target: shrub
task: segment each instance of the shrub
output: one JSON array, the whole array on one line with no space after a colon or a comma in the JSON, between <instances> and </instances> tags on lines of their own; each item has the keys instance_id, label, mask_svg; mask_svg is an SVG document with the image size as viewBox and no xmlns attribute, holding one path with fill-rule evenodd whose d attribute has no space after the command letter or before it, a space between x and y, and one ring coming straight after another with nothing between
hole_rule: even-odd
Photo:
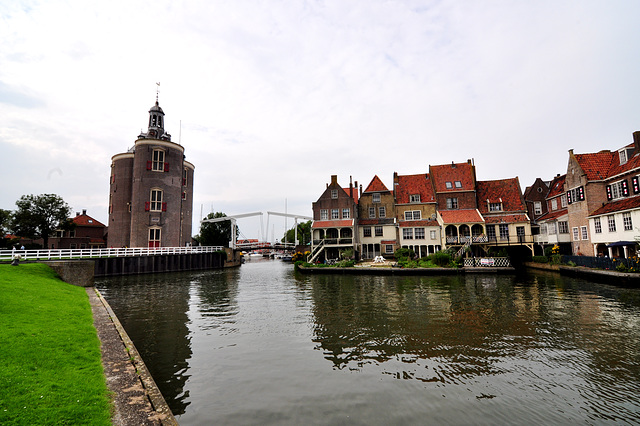
<instances>
[{"instance_id":1,"label":"shrub","mask_svg":"<svg viewBox=\"0 0 640 426\"><path fill-rule=\"evenodd\" d=\"M399 248L394 254L394 255L397 260L406 259L411 259L415 257L415 253L413 250L405 248Z\"/></svg>"},{"instance_id":2,"label":"shrub","mask_svg":"<svg viewBox=\"0 0 640 426\"><path fill-rule=\"evenodd\" d=\"M533 256L532 261L538 263L548 263L548 258L545 256Z\"/></svg>"},{"instance_id":3,"label":"shrub","mask_svg":"<svg viewBox=\"0 0 640 426\"><path fill-rule=\"evenodd\" d=\"M452 258L451 254L445 251L441 251L428 256L429 260L434 264L441 267L445 267L450 265L453 259Z\"/></svg>"},{"instance_id":4,"label":"shrub","mask_svg":"<svg viewBox=\"0 0 640 426\"><path fill-rule=\"evenodd\" d=\"M615 268L617 272L627 272L628 270L628 269L624 262L621 262L617 264Z\"/></svg>"},{"instance_id":5,"label":"shrub","mask_svg":"<svg viewBox=\"0 0 640 426\"><path fill-rule=\"evenodd\" d=\"M356 262L354 261L356 260L344 260L337 262L335 266L340 267L354 267Z\"/></svg>"}]
</instances>

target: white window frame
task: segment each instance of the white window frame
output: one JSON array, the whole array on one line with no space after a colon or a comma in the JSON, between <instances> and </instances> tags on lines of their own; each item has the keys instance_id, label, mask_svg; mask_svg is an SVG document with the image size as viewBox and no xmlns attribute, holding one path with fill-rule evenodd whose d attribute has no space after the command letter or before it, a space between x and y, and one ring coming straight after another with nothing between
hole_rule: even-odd
<instances>
[{"instance_id":1,"label":"white window frame","mask_svg":"<svg viewBox=\"0 0 640 426\"><path fill-rule=\"evenodd\" d=\"M162 211L163 194L163 190L158 188L152 188L150 192L150 197L149 210L154 212L158 212Z\"/></svg>"},{"instance_id":2,"label":"white window frame","mask_svg":"<svg viewBox=\"0 0 640 426\"><path fill-rule=\"evenodd\" d=\"M555 198L551 200L551 210L554 211L558 209L558 206L557 199Z\"/></svg>"},{"instance_id":3,"label":"white window frame","mask_svg":"<svg viewBox=\"0 0 640 426\"><path fill-rule=\"evenodd\" d=\"M342 211L342 219L349 219L350 217L350 209L348 208L343 208Z\"/></svg>"},{"instance_id":4,"label":"white window frame","mask_svg":"<svg viewBox=\"0 0 640 426\"><path fill-rule=\"evenodd\" d=\"M394 252L394 246L390 244L386 244L388 245L385 245L385 254L393 254Z\"/></svg>"},{"instance_id":5,"label":"white window frame","mask_svg":"<svg viewBox=\"0 0 640 426\"><path fill-rule=\"evenodd\" d=\"M403 228L403 239L406 240L412 240L413 238L413 228Z\"/></svg>"},{"instance_id":6,"label":"white window frame","mask_svg":"<svg viewBox=\"0 0 640 426\"><path fill-rule=\"evenodd\" d=\"M165 151L162 149L154 149L152 155L152 171L164 172L165 156Z\"/></svg>"},{"instance_id":7,"label":"white window frame","mask_svg":"<svg viewBox=\"0 0 640 426\"><path fill-rule=\"evenodd\" d=\"M595 217L597 218L594 218L594 230L596 234L598 234L602 233L601 220L599 217Z\"/></svg>"},{"instance_id":8,"label":"white window frame","mask_svg":"<svg viewBox=\"0 0 640 426\"><path fill-rule=\"evenodd\" d=\"M535 201L534 204L534 214L537 215L538 215L542 214L542 203L539 201Z\"/></svg>"},{"instance_id":9,"label":"white window frame","mask_svg":"<svg viewBox=\"0 0 640 426\"><path fill-rule=\"evenodd\" d=\"M632 218L630 212L624 212L622 216L623 216L623 226L625 231L629 231L633 230Z\"/></svg>"},{"instance_id":10,"label":"white window frame","mask_svg":"<svg viewBox=\"0 0 640 426\"><path fill-rule=\"evenodd\" d=\"M499 231L499 236L501 240L505 240L509 239L509 225L507 224L500 224L498 225Z\"/></svg>"},{"instance_id":11,"label":"white window frame","mask_svg":"<svg viewBox=\"0 0 640 426\"><path fill-rule=\"evenodd\" d=\"M339 219L340 217L340 213L339 209L332 209L331 212L331 219L334 220Z\"/></svg>"},{"instance_id":12,"label":"white window frame","mask_svg":"<svg viewBox=\"0 0 640 426\"><path fill-rule=\"evenodd\" d=\"M608 217L607 215L608 227L608 231L611 232L616 232L616 227L615 216L613 215L609 215Z\"/></svg>"},{"instance_id":13,"label":"white window frame","mask_svg":"<svg viewBox=\"0 0 640 426\"><path fill-rule=\"evenodd\" d=\"M375 207L369 207L369 218L375 218L376 216L376 211Z\"/></svg>"},{"instance_id":14,"label":"white window frame","mask_svg":"<svg viewBox=\"0 0 640 426\"><path fill-rule=\"evenodd\" d=\"M410 203L419 203L421 202L421 198L420 194L413 194L411 195L410 196Z\"/></svg>"},{"instance_id":15,"label":"white window frame","mask_svg":"<svg viewBox=\"0 0 640 426\"><path fill-rule=\"evenodd\" d=\"M328 209L321 209L320 212L320 220L328 220Z\"/></svg>"},{"instance_id":16,"label":"white window frame","mask_svg":"<svg viewBox=\"0 0 640 426\"><path fill-rule=\"evenodd\" d=\"M562 194L560 198L561 200L561 207L564 208L568 206L567 198L566 194Z\"/></svg>"},{"instance_id":17,"label":"white window frame","mask_svg":"<svg viewBox=\"0 0 640 426\"><path fill-rule=\"evenodd\" d=\"M434 230L430 230L430 238L431 240L435 240L436 238L436 231Z\"/></svg>"},{"instance_id":18,"label":"white window frame","mask_svg":"<svg viewBox=\"0 0 640 426\"><path fill-rule=\"evenodd\" d=\"M624 196L623 194L622 181L620 181L610 184L612 200L615 200L623 198Z\"/></svg>"},{"instance_id":19,"label":"white window frame","mask_svg":"<svg viewBox=\"0 0 640 426\"><path fill-rule=\"evenodd\" d=\"M381 226L375 226L374 229L374 234L376 237L383 236L383 227Z\"/></svg>"},{"instance_id":20,"label":"white window frame","mask_svg":"<svg viewBox=\"0 0 640 426\"><path fill-rule=\"evenodd\" d=\"M159 244L161 240L161 228L159 227L150 227L149 230L148 235L148 246L150 246L150 244L149 243L154 242L156 242L156 240Z\"/></svg>"},{"instance_id":21,"label":"white window frame","mask_svg":"<svg viewBox=\"0 0 640 426\"><path fill-rule=\"evenodd\" d=\"M579 241L579 228L577 227L573 227L572 229L573 237L573 241Z\"/></svg>"},{"instance_id":22,"label":"white window frame","mask_svg":"<svg viewBox=\"0 0 640 426\"><path fill-rule=\"evenodd\" d=\"M381 201L381 194L379 193L373 193L372 196L372 202L375 203L380 203Z\"/></svg>"},{"instance_id":23,"label":"white window frame","mask_svg":"<svg viewBox=\"0 0 640 426\"><path fill-rule=\"evenodd\" d=\"M379 213L379 217L382 218L386 218L386 207L384 206L380 206L378 209Z\"/></svg>"},{"instance_id":24,"label":"white window frame","mask_svg":"<svg viewBox=\"0 0 640 426\"><path fill-rule=\"evenodd\" d=\"M457 197L453 197L451 198L446 198L446 208L449 209L458 209L458 199Z\"/></svg>"},{"instance_id":25,"label":"white window frame","mask_svg":"<svg viewBox=\"0 0 640 426\"><path fill-rule=\"evenodd\" d=\"M370 237L372 236L371 232L371 228L370 226L367 226L363 227L363 237Z\"/></svg>"},{"instance_id":26,"label":"white window frame","mask_svg":"<svg viewBox=\"0 0 640 426\"><path fill-rule=\"evenodd\" d=\"M447 181L446 183L445 181L445 187L448 189L452 189L453 187L452 182Z\"/></svg>"},{"instance_id":27,"label":"white window frame","mask_svg":"<svg viewBox=\"0 0 640 426\"><path fill-rule=\"evenodd\" d=\"M556 227L556 223L554 222L549 222L547 231L549 235L555 235L557 230Z\"/></svg>"},{"instance_id":28,"label":"white window frame","mask_svg":"<svg viewBox=\"0 0 640 426\"><path fill-rule=\"evenodd\" d=\"M462 188L462 186L461 181L454 181L454 184L455 188Z\"/></svg>"},{"instance_id":29,"label":"white window frame","mask_svg":"<svg viewBox=\"0 0 640 426\"><path fill-rule=\"evenodd\" d=\"M421 227L422 228L414 228L414 237L416 240L419 239L424 240L425 238L425 228Z\"/></svg>"},{"instance_id":30,"label":"white window frame","mask_svg":"<svg viewBox=\"0 0 640 426\"><path fill-rule=\"evenodd\" d=\"M500 202L496 203L489 203L489 211L491 212L502 211L502 203Z\"/></svg>"},{"instance_id":31,"label":"white window frame","mask_svg":"<svg viewBox=\"0 0 640 426\"><path fill-rule=\"evenodd\" d=\"M558 233L561 234L568 234L569 232L568 222L566 221L558 221Z\"/></svg>"},{"instance_id":32,"label":"white window frame","mask_svg":"<svg viewBox=\"0 0 640 426\"><path fill-rule=\"evenodd\" d=\"M338 190L336 189L332 189L330 193L331 198L333 199L337 199L338 197Z\"/></svg>"},{"instance_id":33,"label":"white window frame","mask_svg":"<svg viewBox=\"0 0 640 426\"><path fill-rule=\"evenodd\" d=\"M588 231L587 226L581 226L581 239L584 240L588 240Z\"/></svg>"}]
</instances>

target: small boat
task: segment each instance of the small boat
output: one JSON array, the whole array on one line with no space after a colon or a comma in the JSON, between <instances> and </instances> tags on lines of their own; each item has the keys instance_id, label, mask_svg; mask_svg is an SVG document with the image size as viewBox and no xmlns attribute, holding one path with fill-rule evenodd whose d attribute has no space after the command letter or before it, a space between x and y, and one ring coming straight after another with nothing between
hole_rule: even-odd
<instances>
[{"instance_id":1,"label":"small boat","mask_svg":"<svg viewBox=\"0 0 640 426\"><path fill-rule=\"evenodd\" d=\"M285 254L281 256L282 261L288 262L291 262L292 260L292 256L289 254Z\"/></svg>"}]
</instances>

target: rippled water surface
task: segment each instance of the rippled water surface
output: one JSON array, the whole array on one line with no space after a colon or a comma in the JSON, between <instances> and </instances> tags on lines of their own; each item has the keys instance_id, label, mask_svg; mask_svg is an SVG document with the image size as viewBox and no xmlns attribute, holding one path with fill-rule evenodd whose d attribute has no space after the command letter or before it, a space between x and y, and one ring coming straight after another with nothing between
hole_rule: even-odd
<instances>
[{"instance_id":1,"label":"rippled water surface","mask_svg":"<svg viewBox=\"0 0 640 426\"><path fill-rule=\"evenodd\" d=\"M542 273L519 276L376 277L368 276L308 276L295 273L292 265L275 260L254 260L232 270L110 278L96 284L123 323L181 425L224 424L589 424L640 423L640 291Z\"/></svg>"}]
</instances>

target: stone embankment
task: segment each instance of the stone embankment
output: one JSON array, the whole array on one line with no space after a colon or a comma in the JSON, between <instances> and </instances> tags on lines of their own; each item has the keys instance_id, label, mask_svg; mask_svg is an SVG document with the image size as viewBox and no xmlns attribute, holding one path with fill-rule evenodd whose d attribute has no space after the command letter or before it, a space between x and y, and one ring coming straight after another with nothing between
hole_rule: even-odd
<instances>
[{"instance_id":1,"label":"stone embankment","mask_svg":"<svg viewBox=\"0 0 640 426\"><path fill-rule=\"evenodd\" d=\"M532 262L525 262L523 266L533 269L551 271L560 273L564 275L571 276L582 277L608 284L621 285L640 285L640 274L636 273L625 273L616 271L596 269L586 267L578 266L557 265Z\"/></svg>"}]
</instances>

